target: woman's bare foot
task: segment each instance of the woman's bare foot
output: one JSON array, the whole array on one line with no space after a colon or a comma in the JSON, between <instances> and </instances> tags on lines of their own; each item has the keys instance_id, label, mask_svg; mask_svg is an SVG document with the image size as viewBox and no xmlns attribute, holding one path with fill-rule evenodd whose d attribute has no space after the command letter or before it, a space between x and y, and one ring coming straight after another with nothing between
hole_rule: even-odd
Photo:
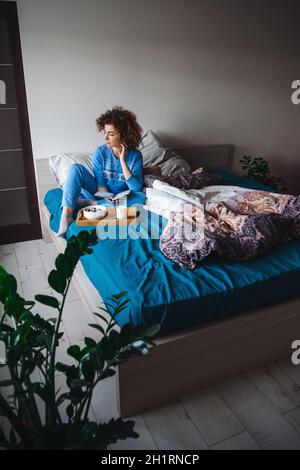
<instances>
[{"instance_id":1,"label":"woman's bare foot","mask_svg":"<svg viewBox=\"0 0 300 470\"><path fill-rule=\"evenodd\" d=\"M59 229L56 235L58 237L63 237L67 232L69 227L73 221L73 209L68 207L63 207L63 211L61 217Z\"/></svg>"}]
</instances>

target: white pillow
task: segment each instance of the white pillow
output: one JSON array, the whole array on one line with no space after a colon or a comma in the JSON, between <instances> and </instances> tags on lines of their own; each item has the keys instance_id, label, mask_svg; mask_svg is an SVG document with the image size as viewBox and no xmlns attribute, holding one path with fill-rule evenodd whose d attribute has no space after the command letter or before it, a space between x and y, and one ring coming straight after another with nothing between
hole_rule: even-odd
<instances>
[{"instance_id":1,"label":"white pillow","mask_svg":"<svg viewBox=\"0 0 300 470\"><path fill-rule=\"evenodd\" d=\"M49 166L52 173L59 186L63 188L67 177L70 166L75 163L81 163L93 176L92 165L91 167L92 158L92 154L74 153L63 153L49 156Z\"/></svg>"},{"instance_id":2,"label":"white pillow","mask_svg":"<svg viewBox=\"0 0 300 470\"><path fill-rule=\"evenodd\" d=\"M143 156L143 163L145 167L159 165L161 168L163 175L169 176L181 174L189 174L192 170L188 163L184 159L178 155L170 148L164 146L160 139L152 130L148 130L142 139L139 149Z\"/></svg>"}]
</instances>

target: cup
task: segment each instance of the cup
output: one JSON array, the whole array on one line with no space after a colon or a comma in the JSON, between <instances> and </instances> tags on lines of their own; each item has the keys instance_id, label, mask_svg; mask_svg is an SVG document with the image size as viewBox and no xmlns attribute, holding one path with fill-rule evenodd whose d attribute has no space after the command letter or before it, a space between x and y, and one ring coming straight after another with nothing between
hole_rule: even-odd
<instances>
[{"instance_id":1,"label":"cup","mask_svg":"<svg viewBox=\"0 0 300 470\"><path fill-rule=\"evenodd\" d=\"M127 217L127 198L125 197L116 200L116 215L117 219L126 219Z\"/></svg>"}]
</instances>

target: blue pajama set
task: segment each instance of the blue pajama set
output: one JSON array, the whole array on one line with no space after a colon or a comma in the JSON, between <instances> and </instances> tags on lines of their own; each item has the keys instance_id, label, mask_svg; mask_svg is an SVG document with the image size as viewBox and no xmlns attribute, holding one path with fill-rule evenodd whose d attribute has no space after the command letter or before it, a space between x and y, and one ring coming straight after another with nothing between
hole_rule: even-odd
<instances>
[{"instance_id":1,"label":"blue pajama set","mask_svg":"<svg viewBox=\"0 0 300 470\"><path fill-rule=\"evenodd\" d=\"M98 191L98 187L106 187L108 191L117 194L129 189L133 193L141 192L143 188L143 159L140 150L126 150L126 163L131 172L131 176L126 180L124 176L120 160L115 157L112 149L105 144L98 147L94 153L92 159L92 168L94 176L81 164L75 164L71 165L63 190L62 206L67 206L75 209L77 204L78 197L95 200L100 199L102 204L104 198L98 198L93 195Z\"/></svg>"}]
</instances>

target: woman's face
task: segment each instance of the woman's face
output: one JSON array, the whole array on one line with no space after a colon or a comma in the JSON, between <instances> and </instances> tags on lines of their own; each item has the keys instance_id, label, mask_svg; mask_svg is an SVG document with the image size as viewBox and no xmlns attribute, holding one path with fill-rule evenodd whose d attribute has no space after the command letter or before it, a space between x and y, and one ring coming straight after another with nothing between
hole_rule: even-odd
<instances>
[{"instance_id":1,"label":"woman's face","mask_svg":"<svg viewBox=\"0 0 300 470\"><path fill-rule=\"evenodd\" d=\"M119 130L112 125L108 124L105 124L105 127L103 131L105 144L109 147L116 147L120 146L121 138L121 136Z\"/></svg>"}]
</instances>

